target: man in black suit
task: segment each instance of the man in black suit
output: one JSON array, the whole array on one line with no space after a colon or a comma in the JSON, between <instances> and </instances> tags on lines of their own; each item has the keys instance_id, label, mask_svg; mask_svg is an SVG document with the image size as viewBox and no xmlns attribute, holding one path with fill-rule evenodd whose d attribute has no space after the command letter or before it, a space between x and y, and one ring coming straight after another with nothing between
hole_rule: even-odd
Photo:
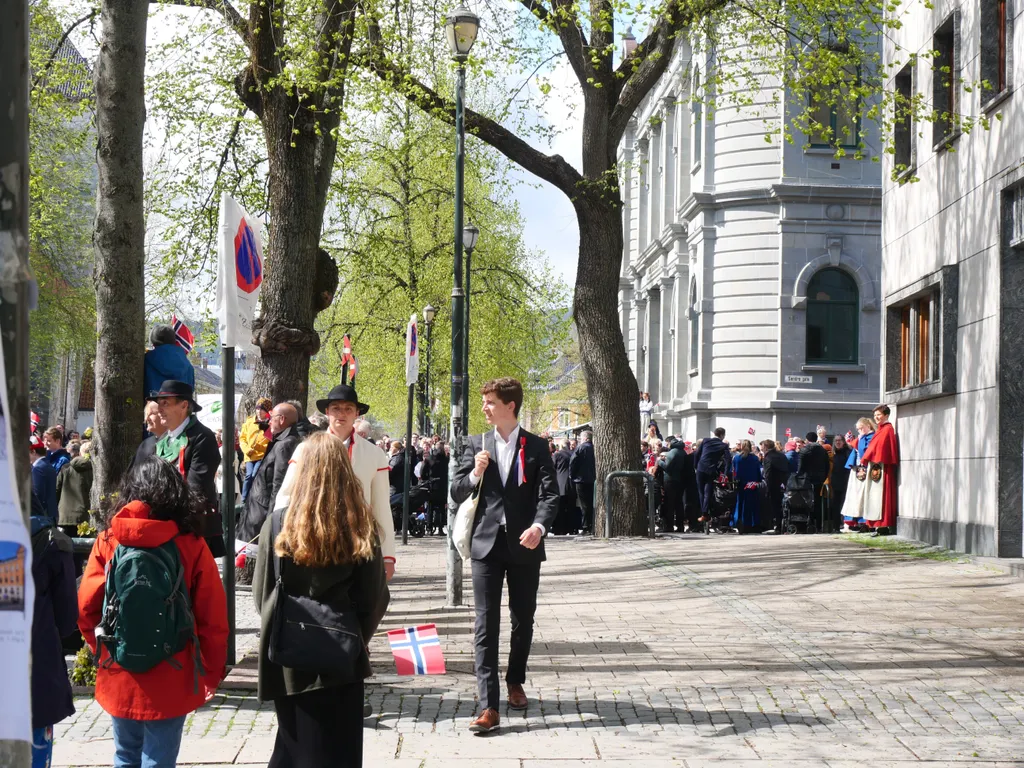
<instances>
[{"instance_id":1,"label":"man in black suit","mask_svg":"<svg viewBox=\"0 0 1024 768\"><path fill-rule=\"evenodd\" d=\"M501 378L487 382L482 388L484 416L494 430L468 439L451 487L451 496L458 505L469 498L480 482L479 499L473 530L471 549L475 613L475 666L482 712L469 728L476 733L487 733L499 727L499 701L498 652L503 581L508 580L511 626L510 654L506 678L509 708L524 709L529 705L523 688L533 632L541 563L545 560L544 536L556 517L558 506L558 488L553 464L546 440L523 430L517 422L524 394L520 383L513 378Z\"/></svg>"},{"instance_id":2,"label":"man in black suit","mask_svg":"<svg viewBox=\"0 0 1024 768\"><path fill-rule=\"evenodd\" d=\"M575 486L576 494L583 512L583 533L589 533L593 532L594 516L594 491L596 480L596 464L591 431L583 431L581 435L581 439L570 460L570 475Z\"/></svg>"},{"instance_id":3,"label":"man in black suit","mask_svg":"<svg viewBox=\"0 0 1024 768\"><path fill-rule=\"evenodd\" d=\"M555 469L559 495L559 509L553 529L553 533L560 534L574 534L580 529L577 522L575 488L570 476L570 468L571 454L568 439L563 439L557 451L552 455L553 463Z\"/></svg>"},{"instance_id":4,"label":"man in black suit","mask_svg":"<svg viewBox=\"0 0 1024 768\"><path fill-rule=\"evenodd\" d=\"M252 483L244 505L244 512L236 525L236 538L242 541L250 541L259 534L266 518L274 509L276 498L284 481L292 455L301 440L298 431L299 413L291 403L279 403L271 412L269 422L272 437Z\"/></svg>"},{"instance_id":5,"label":"man in black suit","mask_svg":"<svg viewBox=\"0 0 1024 768\"><path fill-rule=\"evenodd\" d=\"M710 506L713 499L713 484L722 473L728 474L729 448L724 442L726 432L724 428L719 427L714 430L714 436L703 440L694 455L696 466L696 473L697 485L701 506L702 515L706 525L710 515Z\"/></svg>"},{"instance_id":6,"label":"man in black suit","mask_svg":"<svg viewBox=\"0 0 1024 768\"><path fill-rule=\"evenodd\" d=\"M167 431L155 443L147 440L140 445L135 458L136 463L153 454L174 464L191 488L199 495L206 513L200 521L202 532L215 558L226 554L219 508L219 496L216 489L215 476L221 461L221 454L214 433L198 421L195 415L202 407L195 401L192 387L180 381L166 380L157 392L149 393L148 399L156 401L162 422Z\"/></svg>"},{"instance_id":7,"label":"man in black suit","mask_svg":"<svg viewBox=\"0 0 1024 768\"><path fill-rule=\"evenodd\" d=\"M829 475L831 467L827 451L817 441L819 436L814 432L807 432L806 437L807 442L800 450L798 456L797 474L806 478L813 486L814 491L815 507L819 530L827 530L831 528L824 512L824 504L823 487Z\"/></svg>"}]
</instances>

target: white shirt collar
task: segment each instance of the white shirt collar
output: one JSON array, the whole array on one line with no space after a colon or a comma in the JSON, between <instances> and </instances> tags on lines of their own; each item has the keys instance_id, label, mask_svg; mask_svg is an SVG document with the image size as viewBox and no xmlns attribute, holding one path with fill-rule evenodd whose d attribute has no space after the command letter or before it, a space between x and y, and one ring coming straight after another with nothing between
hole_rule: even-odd
<instances>
[{"instance_id":1,"label":"white shirt collar","mask_svg":"<svg viewBox=\"0 0 1024 768\"><path fill-rule=\"evenodd\" d=\"M175 430L170 430L169 434L172 439L177 439L184 431L187 427L192 416L188 416Z\"/></svg>"},{"instance_id":2,"label":"white shirt collar","mask_svg":"<svg viewBox=\"0 0 1024 768\"><path fill-rule=\"evenodd\" d=\"M517 423L515 427L511 432L507 441L502 439L496 426L494 429L494 437L497 444L507 445L514 444L517 440L520 429L520 425Z\"/></svg>"}]
</instances>

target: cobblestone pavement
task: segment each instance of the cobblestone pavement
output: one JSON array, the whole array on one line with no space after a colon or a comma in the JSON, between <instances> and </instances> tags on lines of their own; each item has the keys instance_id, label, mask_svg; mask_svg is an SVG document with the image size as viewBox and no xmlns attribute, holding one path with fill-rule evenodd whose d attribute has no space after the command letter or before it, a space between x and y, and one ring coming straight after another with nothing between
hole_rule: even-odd
<instances>
[{"instance_id":1,"label":"cobblestone pavement","mask_svg":"<svg viewBox=\"0 0 1024 768\"><path fill-rule=\"evenodd\" d=\"M526 714L502 711L502 734L475 738L465 730L477 707L472 660L472 611L444 609L444 553L441 540L418 540L402 551L385 628L436 622L450 673L444 677L397 678L383 637L371 646L378 675L367 685L375 716L365 724L365 763L422 768L486 759L492 768L538 768L552 760L613 768L680 766L880 766L1011 765L1024 763L1024 582L983 566L893 555L829 537L683 536L654 540L593 541L548 538L549 561L543 567ZM189 719L180 765L265 765L272 748L275 714L250 693L227 691ZM110 765L109 719L91 701L81 700L77 716L57 726L56 766ZM240 645L255 643L255 613L240 605Z\"/></svg>"}]
</instances>

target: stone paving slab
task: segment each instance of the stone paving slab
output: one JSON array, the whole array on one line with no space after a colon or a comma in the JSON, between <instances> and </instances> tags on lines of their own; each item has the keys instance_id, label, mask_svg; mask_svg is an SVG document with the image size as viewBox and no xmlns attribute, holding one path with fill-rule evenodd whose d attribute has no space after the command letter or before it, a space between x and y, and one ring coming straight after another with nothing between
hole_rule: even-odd
<instances>
[{"instance_id":1,"label":"stone paving slab","mask_svg":"<svg viewBox=\"0 0 1024 768\"><path fill-rule=\"evenodd\" d=\"M597 768L694 768L786 765L795 768L829 768L975 765L996 768L1024 762L1024 583L1004 573L972 563L938 562L872 550L831 537L677 536L648 541L548 540L527 689L532 704L526 715L502 710L502 733L478 738L465 730L478 708L472 658L472 611L444 608L444 553L440 540L421 539L402 549L390 608L382 628L436 623L450 673L442 677L397 678L384 638L371 645L376 675L366 685L375 714L364 729L367 763L423 768L484 760L498 768ZM188 720L180 765L265 765L272 749L275 720L272 705L258 702L251 690L223 691ZM55 766L110 765L110 719L91 701L79 700L79 713L56 727ZM254 648L258 616L240 602L243 643ZM507 649L507 617L503 617L503 659ZM466 566L466 600L472 599Z\"/></svg>"}]
</instances>

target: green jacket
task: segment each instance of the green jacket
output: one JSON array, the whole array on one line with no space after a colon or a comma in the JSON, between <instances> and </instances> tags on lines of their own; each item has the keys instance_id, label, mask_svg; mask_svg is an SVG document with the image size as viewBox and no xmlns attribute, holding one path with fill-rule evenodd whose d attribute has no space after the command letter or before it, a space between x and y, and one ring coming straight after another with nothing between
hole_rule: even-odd
<instances>
[{"instance_id":1,"label":"green jacket","mask_svg":"<svg viewBox=\"0 0 1024 768\"><path fill-rule=\"evenodd\" d=\"M56 487L57 491L59 519L57 525L66 526L76 525L89 519L90 497L93 480L93 466L89 457L75 457L58 475Z\"/></svg>"},{"instance_id":2,"label":"green jacket","mask_svg":"<svg viewBox=\"0 0 1024 768\"><path fill-rule=\"evenodd\" d=\"M316 568L295 565L289 558L282 561L282 580L287 593L298 595L306 595L341 611L354 609L359 617L364 643L368 646L388 606L390 595L386 581L382 554L378 546L372 559L354 564ZM268 647L275 600L274 596L275 578L272 554L272 522L274 514L282 514L284 510L279 510L267 516L261 530L259 552L253 578L252 591L256 606L261 615L261 624L258 666L258 697L261 702L320 689L340 686L356 681L349 679L340 679L326 674L283 667L268 660ZM364 679L372 674L367 652L360 661L359 679Z\"/></svg>"}]
</instances>

